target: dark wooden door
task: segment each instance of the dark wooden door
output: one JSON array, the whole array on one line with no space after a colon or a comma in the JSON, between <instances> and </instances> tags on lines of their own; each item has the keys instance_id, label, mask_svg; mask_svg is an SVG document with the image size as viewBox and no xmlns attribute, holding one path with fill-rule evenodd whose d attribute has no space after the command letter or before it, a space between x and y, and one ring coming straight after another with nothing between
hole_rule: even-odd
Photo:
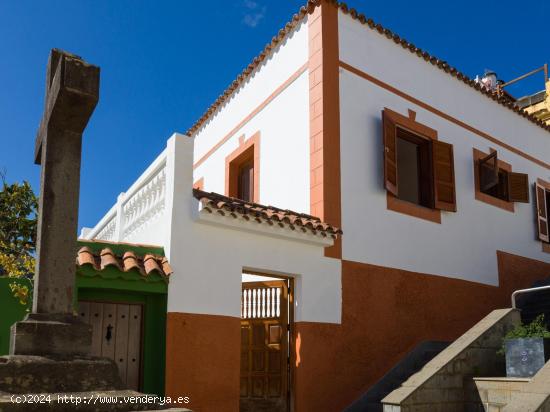
<instances>
[{"instance_id":1,"label":"dark wooden door","mask_svg":"<svg viewBox=\"0 0 550 412\"><path fill-rule=\"evenodd\" d=\"M86 301L79 301L79 314L84 321L92 325L92 355L111 358L116 362L121 379L128 389L133 389L137 391L140 389L142 318L142 305L138 304L115 303Z\"/></svg>"},{"instance_id":2,"label":"dark wooden door","mask_svg":"<svg viewBox=\"0 0 550 412\"><path fill-rule=\"evenodd\" d=\"M289 410L289 324L288 287L285 280L279 281L243 283L241 301L241 363L240 412L280 412Z\"/></svg>"}]
</instances>

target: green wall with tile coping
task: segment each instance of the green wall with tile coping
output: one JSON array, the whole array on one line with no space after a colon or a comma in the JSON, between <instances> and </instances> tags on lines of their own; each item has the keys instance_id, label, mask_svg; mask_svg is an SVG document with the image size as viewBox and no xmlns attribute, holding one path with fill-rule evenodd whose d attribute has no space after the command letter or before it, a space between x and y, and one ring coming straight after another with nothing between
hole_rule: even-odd
<instances>
[{"instance_id":1,"label":"green wall with tile coping","mask_svg":"<svg viewBox=\"0 0 550 412\"><path fill-rule=\"evenodd\" d=\"M168 283L164 277L156 273L152 273L147 276L142 276L136 269L124 273L115 267L110 266L99 271L88 265L77 267L76 276L77 295L75 300L85 300L130 303L139 303L144 305L144 320L142 364L142 392L160 395L164 395L166 320ZM8 284L15 279L7 278L0 278L0 355L7 354L9 349L9 333L11 325L25 316L26 310L12 295ZM139 256L143 256L148 253L164 256L164 252L161 247L149 246L141 246L94 241L94 242L78 241L78 248L86 246L96 253L107 247L111 249L115 254L120 255L127 251L132 251ZM76 301L74 310L78 310Z\"/></svg>"}]
</instances>

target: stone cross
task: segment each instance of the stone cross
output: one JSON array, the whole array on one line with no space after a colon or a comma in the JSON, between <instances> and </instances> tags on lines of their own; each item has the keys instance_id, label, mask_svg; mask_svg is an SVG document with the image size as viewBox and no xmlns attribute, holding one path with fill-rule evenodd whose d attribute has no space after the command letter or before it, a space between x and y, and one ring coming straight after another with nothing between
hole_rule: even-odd
<instances>
[{"instance_id":1,"label":"stone cross","mask_svg":"<svg viewBox=\"0 0 550 412\"><path fill-rule=\"evenodd\" d=\"M36 139L35 152L35 163L41 164L41 185L39 203L36 268L33 303L33 313L68 314L73 313L73 301L75 285L75 255L77 234L82 134L94 110L99 98L99 68L84 62L80 57L53 48L49 57L46 80L45 108Z\"/></svg>"},{"instance_id":2,"label":"stone cross","mask_svg":"<svg viewBox=\"0 0 550 412\"><path fill-rule=\"evenodd\" d=\"M46 80L45 108L36 139L34 162L41 165L41 185L39 201L36 269L32 312L22 321L15 323L11 328L10 355L85 355L89 353L91 342L91 327L72 314L75 294L76 249L79 196L82 135L99 99L99 68L84 62L80 57L53 48L49 57Z\"/></svg>"}]
</instances>

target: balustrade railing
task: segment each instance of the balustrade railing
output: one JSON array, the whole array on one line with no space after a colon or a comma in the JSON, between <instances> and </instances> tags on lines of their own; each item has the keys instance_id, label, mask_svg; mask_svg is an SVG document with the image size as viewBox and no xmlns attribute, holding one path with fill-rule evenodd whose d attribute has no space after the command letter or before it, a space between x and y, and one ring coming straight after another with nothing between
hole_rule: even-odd
<instances>
[{"instance_id":1,"label":"balustrade railing","mask_svg":"<svg viewBox=\"0 0 550 412\"><path fill-rule=\"evenodd\" d=\"M86 239L95 239L111 241L125 241L139 231L163 212L165 207L166 181L166 151L164 151L149 167L126 192L119 195L117 202L95 227L86 234Z\"/></svg>"}]
</instances>

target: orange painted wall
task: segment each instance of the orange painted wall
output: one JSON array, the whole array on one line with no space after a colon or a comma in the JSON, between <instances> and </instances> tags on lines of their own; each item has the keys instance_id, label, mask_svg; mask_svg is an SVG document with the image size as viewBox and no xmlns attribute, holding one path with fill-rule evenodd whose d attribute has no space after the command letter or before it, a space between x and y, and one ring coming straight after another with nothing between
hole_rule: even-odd
<instances>
[{"instance_id":1,"label":"orange painted wall","mask_svg":"<svg viewBox=\"0 0 550 412\"><path fill-rule=\"evenodd\" d=\"M338 9L335 3L323 0L309 2L308 27L308 40L309 58L308 62L309 78L310 148L310 213L337 227L341 226L340 154L339 84L338 18ZM325 254L330 257L341 258L341 239L337 238L333 247L325 248Z\"/></svg>"},{"instance_id":2,"label":"orange painted wall","mask_svg":"<svg viewBox=\"0 0 550 412\"><path fill-rule=\"evenodd\" d=\"M493 309L510 306L510 294L515 289L531 286L534 281L550 275L550 264L505 253L497 252L500 286L496 287L439 276L428 275L365 264L343 261L342 286L343 311L341 325L300 322L296 325L297 344L296 391L296 411L339 411L348 406L363 393L420 342L427 340L453 341Z\"/></svg>"},{"instance_id":3,"label":"orange painted wall","mask_svg":"<svg viewBox=\"0 0 550 412\"><path fill-rule=\"evenodd\" d=\"M168 313L167 320L166 381L166 395L171 397L186 396L190 397L190 403L184 406L196 412L237 412L239 408L240 346L240 319L226 316L203 315L179 313Z\"/></svg>"}]
</instances>

